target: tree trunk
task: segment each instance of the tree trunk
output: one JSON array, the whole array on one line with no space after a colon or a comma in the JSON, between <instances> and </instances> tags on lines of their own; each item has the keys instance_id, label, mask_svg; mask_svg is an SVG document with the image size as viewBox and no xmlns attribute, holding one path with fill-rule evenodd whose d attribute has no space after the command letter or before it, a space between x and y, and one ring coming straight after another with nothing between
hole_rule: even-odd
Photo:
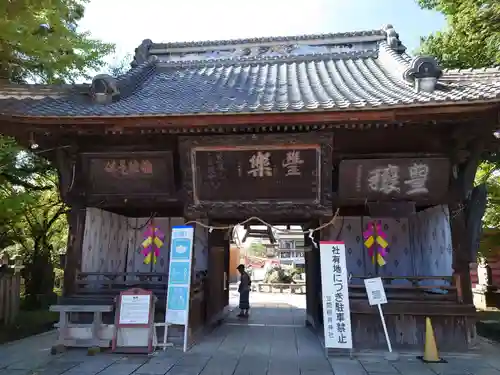
<instances>
[{"instance_id":1,"label":"tree trunk","mask_svg":"<svg viewBox=\"0 0 500 375\"><path fill-rule=\"evenodd\" d=\"M47 246L46 239L42 237L35 240L33 255L31 261L28 262L25 267L25 301L27 309L33 309L44 308L55 301L54 300L55 296L53 291L54 283L54 269L52 264L50 246Z\"/></svg>"}]
</instances>

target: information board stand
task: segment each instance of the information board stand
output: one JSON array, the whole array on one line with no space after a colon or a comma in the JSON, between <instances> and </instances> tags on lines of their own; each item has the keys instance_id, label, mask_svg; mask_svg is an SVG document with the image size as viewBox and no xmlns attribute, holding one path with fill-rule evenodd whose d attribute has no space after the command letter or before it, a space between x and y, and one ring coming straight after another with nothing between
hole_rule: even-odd
<instances>
[{"instance_id":1,"label":"information board stand","mask_svg":"<svg viewBox=\"0 0 500 375\"><path fill-rule=\"evenodd\" d=\"M166 311L165 318L166 325L165 330L164 344L168 339L167 335L168 325L184 325L184 330L183 351L187 352L188 340L191 276L194 233L193 226L176 226L172 227L169 263L169 268Z\"/></svg>"},{"instance_id":2,"label":"information board stand","mask_svg":"<svg viewBox=\"0 0 500 375\"><path fill-rule=\"evenodd\" d=\"M365 286L368 297L369 304L372 306L376 305L377 306L380 317L390 356L385 359L391 359L393 360L397 359L397 354L393 352L392 346L389 337L384 315L383 316L382 304L386 304L388 302L382 280L379 276L375 278L364 279Z\"/></svg>"},{"instance_id":3,"label":"information board stand","mask_svg":"<svg viewBox=\"0 0 500 375\"><path fill-rule=\"evenodd\" d=\"M135 353L139 354L152 353L153 349L154 321L154 315L155 297L151 291L138 288L134 288L129 290L121 292L116 301L115 326L112 343L112 351L122 353Z\"/></svg>"},{"instance_id":4,"label":"information board stand","mask_svg":"<svg viewBox=\"0 0 500 375\"><path fill-rule=\"evenodd\" d=\"M349 297L348 290L348 272L346 262L345 243L336 241L320 241L320 255L323 309L324 334L325 338L325 349L348 349L351 353L353 347Z\"/></svg>"}]
</instances>

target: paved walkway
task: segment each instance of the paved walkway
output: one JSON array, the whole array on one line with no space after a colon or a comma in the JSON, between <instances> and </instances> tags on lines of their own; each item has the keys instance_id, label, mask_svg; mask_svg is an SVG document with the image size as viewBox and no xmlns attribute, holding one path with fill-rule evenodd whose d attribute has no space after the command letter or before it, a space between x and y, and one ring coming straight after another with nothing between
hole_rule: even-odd
<instances>
[{"instance_id":1,"label":"paved walkway","mask_svg":"<svg viewBox=\"0 0 500 375\"><path fill-rule=\"evenodd\" d=\"M377 353L359 355L356 359L341 357L327 359L316 335L303 326L305 317L303 297L290 295L259 295L255 293L252 298L252 317L247 321L238 320L232 312L227 324L222 325L186 354L174 348L151 356L127 356L105 353L90 357L83 350L71 350L59 356L50 356L50 348L55 341L55 334L51 333L27 339L0 347L0 375L161 375L307 375L500 375L500 352L497 346L485 345L483 355L468 354L457 356L446 356L447 364L426 365L415 359L415 354L401 355L399 361L390 363Z\"/></svg>"}]
</instances>

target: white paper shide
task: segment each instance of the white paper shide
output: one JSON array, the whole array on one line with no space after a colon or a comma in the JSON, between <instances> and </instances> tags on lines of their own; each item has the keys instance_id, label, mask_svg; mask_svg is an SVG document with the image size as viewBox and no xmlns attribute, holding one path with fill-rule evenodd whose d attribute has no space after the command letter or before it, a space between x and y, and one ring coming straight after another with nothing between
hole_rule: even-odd
<instances>
[{"instance_id":1,"label":"white paper shide","mask_svg":"<svg viewBox=\"0 0 500 375\"><path fill-rule=\"evenodd\" d=\"M348 279L346 263L345 244L342 242L327 242L320 242L321 275L322 283L323 309L325 344L326 348L352 349L352 335L348 289Z\"/></svg>"},{"instance_id":2,"label":"white paper shide","mask_svg":"<svg viewBox=\"0 0 500 375\"><path fill-rule=\"evenodd\" d=\"M122 295L121 298L119 320L119 324L126 325L145 325L149 324L151 307L151 295Z\"/></svg>"}]
</instances>

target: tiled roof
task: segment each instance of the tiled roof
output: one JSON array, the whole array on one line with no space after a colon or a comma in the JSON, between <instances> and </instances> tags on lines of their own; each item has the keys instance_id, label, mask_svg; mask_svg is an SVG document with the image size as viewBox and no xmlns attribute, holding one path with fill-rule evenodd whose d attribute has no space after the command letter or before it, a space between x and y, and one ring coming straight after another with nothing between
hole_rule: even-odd
<instances>
[{"instance_id":1,"label":"tiled roof","mask_svg":"<svg viewBox=\"0 0 500 375\"><path fill-rule=\"evenodd\" d=\"M291 38L265 38L237 41L156 44L146 41L136 51L136 67L122 77L99 77L113 93L112 100L100 104L90 92L98 92L96 85L44 87L10 85L0 89L0 113L28 116L121 116L236 113L262 113L308 111L339 111L348 109L387 108L396 106L455 103L482 101L500 101L500 68L441 72L433 59L415 59L406 54L392 28L384 31L306 36ZM426 78L439 78L432 90L417 87L416 81L424 83ZM152 57L150 51L164 52ZM268 47L275 42L282 43L275 47Z\"/></svg>"},{"instance_id":2,"label":"tiled roof","mask_svg":"<svg viewBox=\"0 0 500 375\"><path fill-rule=\"evenodd\" d=\"M198 41L184 42L163 43L155 44L154 49L163 48L169 49L174 48L197 47L204 46L218 46L242 44L250 44L255 43L260 44L269 42L274 43L286 43L290 42L316 40L348 38L357 38L367 36L379 36L386 37L386 31L379 29L377 30L370 30L350 32L346 32L323 34L310 34L291 36L260 37L235 40Z\"/></svg>"}]
</instances>

